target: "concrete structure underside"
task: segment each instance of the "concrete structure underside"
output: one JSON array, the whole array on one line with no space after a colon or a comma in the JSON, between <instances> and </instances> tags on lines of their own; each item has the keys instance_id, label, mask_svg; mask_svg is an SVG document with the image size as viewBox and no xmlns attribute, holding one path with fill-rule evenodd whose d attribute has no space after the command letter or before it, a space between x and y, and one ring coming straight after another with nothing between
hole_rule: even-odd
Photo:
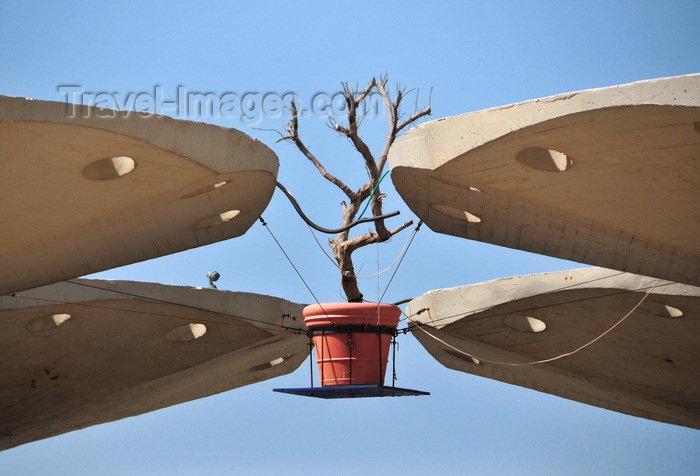
<instances>
[{"instance_id":1,"label":"concrete structure underside","mask_svg":"<svg viewBox=\"0 0 700 476\"><path fill-rule=\"evenodd\" d=\"M234 129L158 116L144 116L101 109L72 107L63 103L0 96L0 245L0 294L31 288L176 252L241 235L255 222L269 202L274 191L278 164L276 155L261 143Z\"/></svg>"},{"instance_id":2,"label":"concrete structure underside","mask_svg":"<svg viewBox=\"0 0 700 476\"><path fill-rule=\"evenodd\" d=\"M505 382L639 417L700 429L700 367L697 362L700 345L700 288L601 268L583 269L508 278L463 287L432 291L410 302L406 312L416 327L413 334L436 359L449 368ZM561 358L547 362L533 363L572 353ZM617 327L612 327L634 309ZM609 333L594 341L612 328Z\"/></svg>"},{"instance_id":3,"label":"concrete structure underside","mask_svg":"<svg viewBox=\"0 0 700 476\"><path fill-rule=\"evenodd\" d=\"M389 154L393 182L406 203L434 231L579 262L700 286L700 93L700 74L640 82L607 88L571 93L432 121L416 127L397 140Z\"/></svg>"},{"instance_id":4,"label":"concrete structure underside","mask_svg":"<svg viewBox=\"0 0 700 476\"><path fill-rule=\"evenodd\" d=\"M303 306L277 298L252 294L134 282L75 279L0 298L0 333L2 337L0 377L0 450L97 424L112 421L218 393L288 373L297 368L308 355L306 334L283 331L283 326L299 329L303 325L287 316L301 316Z\"/></svg>"},{"instance_id":5,"label":"concrete structure underside","mask_svg":"<svg viewBox=\"0 0 700 476\"><path fill-rule=\"evenodd\" d=\"M697 364L700 300L700 223L700 74L562 95L426 123L405 134L392 147L389 158L394 184L411 209L435 231L619 270L597 268L511 278L454 289L433 291L411 302L407 310L416 327L414 334L432 355L448 367L629 414L700 429L700 368ZM242 235L261 214L273 194L279 161L271 150L237 130L161 117L140 115L0 96L0 296L0 336L0 449L185 402L291 372L307 357L307 336L284 329L301 327L287 316L303 314L301 305L273 297L153 284L71 279L80 276ZM620 325L588 347L575 351L605 332L637 305L657 280L620 271L664 278ZM552 362L529 363L576 351Z\"/></svg>"}]
</instances>

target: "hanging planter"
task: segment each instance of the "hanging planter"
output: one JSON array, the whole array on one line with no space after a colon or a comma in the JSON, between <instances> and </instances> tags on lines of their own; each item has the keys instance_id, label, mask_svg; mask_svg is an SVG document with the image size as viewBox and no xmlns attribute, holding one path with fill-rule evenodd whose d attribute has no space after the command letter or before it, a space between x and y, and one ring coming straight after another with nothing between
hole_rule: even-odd
<instances>
[{"instance_id":1,"label":"hanging planter","mask_svg":"<svg viewBox=\"0 0 700 476\"><path fill-rule=\"evenodd\" d=\"M412 219L391 229L385 222L388 218L398 215L398 211L386 214L382 212L384 195L380 189L380 183L389 173L386 164L386 152L403 129L431 113L430 106L418 111L406 119L399 120L402 116L400 106L406 92L399 90L393 99L386 86L389 79L384 75L378 79L373 78L363 90L353 90L345 83L342 94L347 106L347 124L331 121L332 128L351 142L362 157L368 181L355 190L327 171L319 160L305 144L299 134L299 113L295 100L290 103L291 119L285 126L280 141L292 142L306 158L311 161L323 177L339 188L347 198L342 204L342 227L335 229L322 227L312 222L303 212L294 197L278 182L277 187L288 197L297 212L310 227L320 232L336 235L329 243L339 272L342 290L347 302L318 304L305 307L303 312L308 333L315 349L321 387L313 387L313 363L310 359L311 388L272 389L284 393L324 398L344 398L386 396L427 395L427 392L395 387L395 370L391 386L383 386L391 344L398 332L397 328L401 311L394 305L364 303L352 260L353 252L365 246L386 242L413 224ZM372 93L381 96L390 120L381 155L375 157L358 132L364 115L358 114ZM349 230L357 225L374 221L374 230L350 237ZM406 251L422 222L418 222L402 254ZM367 210L371 210L371 217L362 218Z\"/></svg>"},{"instance_id":2,"label":"hanging planter","mask_svg":"<svg viewBox=\"0 0 700 476\"><path fill-rule=\"evenodd\" d=\"M310 305L303 310L305 324L312 335L322 387L369 385L383 385L392 337L396 331L401 313L399 308L390 304L356 303L341 302Z\"/></svg>"}]
</instances>

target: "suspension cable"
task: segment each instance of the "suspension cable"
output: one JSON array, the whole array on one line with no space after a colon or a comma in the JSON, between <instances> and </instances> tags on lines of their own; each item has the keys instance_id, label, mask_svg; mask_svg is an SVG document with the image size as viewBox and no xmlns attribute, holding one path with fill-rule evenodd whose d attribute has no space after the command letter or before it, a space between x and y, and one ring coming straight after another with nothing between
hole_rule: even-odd
<instances>
[{"instance_id":1,"label":"suspension cable","mask_svg":"<svg viewBox=\"0 0 700 476\"><path fill-rule=\"evenodd\" d=\"M423 220L420 220L412 232L403 251L403 253L390 278L379 300L380 303L386 294L403 261L415 237L423 224Z\"/></svg>"},{"instance_id":2,"label":"suspension cable","mask_svg":"<svg viewBox=\"0 0 700 476\"><path fill-rule=\"evenodd\" d=\"M412 235L409 235L403 247L396 257L394 261L388 266L385 269L378 272L370 275L360 276L353 274L351 275L358 279L370 279L385 273L392 269L400 259L401 257L406 251L410 243L409 241ZM309 227L312 235L315 241L323 253L333 264L336 268L340 269L340 267L337 263L335 259L328 254L319 241L312 229Z\"/></svg>"},{"instance_id":3,"label":"suspension cable","mask_svg":"<svg viewBox=\"0 0 700 476\"><path fill-rule=\"evenodd\" d=\"M280 243L272 232L268 225L262 216L260 216L259 220L263 226L267 229L268 232L280 249L294 270L301 280L316 302L320 305L320 302L305 279L303 277L300 272L291 259Z\"/></svg>"},{"instance_id":4,"label":"suspension cable","mask_svg":"<svg viewBox=\"0 0 700 476\"><path fill-rule=\"evenodd\" d=\"M237 326L242 327L256 327L252 323L262 326L266 326L296 333L304 333L303 329L268 322L253 318L202 308L181 303L174 302L103 287L81 282L66 279L66 283L102 290L159 303L167 304L186 308L205 312L239 320L246 322L224 321L198 318L197 320L204 323ZM19 293L13 293L8 296L18 298L64 305L71 305L106 310L110 310L177 319L186 320L192 320L191 316L187 317L159 312L148 311L141 309L127 309L119 307L112 307L104 305L91 303L70 301L23 295Z\"/></svg>"},{"instance_id":5,"label":"suspension cable","mask_svg":"<svg viewBox=\"0 0 700 476\"><path fill-rule=\"evenodd\" d=\"M558 302L525 308L519 309L515 311L505 311L483 315L468 320L471 322L496 317L505 316L514 313L520 313L552 307L597 299L601 299L614 296L642 290L647 288L645 287L633 290L620 290L597 296L585 297L570 300L562 302ZM464 313L455 314L451 316L447 316L434 320L433 323L436 323L462 315L476 313L489 309L492 306L488 306L480 309ZM670 282L665 284L661 284L655 287L663 287L677 284Z\"/></svg>"},{"instance_id":6,"label":"suspension cable","mask_svg":"<svg viewBox=\"0 0 700 476\"><path fill-rule=\"evenodd\" d=\"M602 298L635 291L623 290L618 290L610 293L598 296L585 297L560 303L553 303L519 309L515 311L497 313L473 318L474 321L484 319L506 315L515 312L524 312L570 303L589 300ZM555 288L544 293L541 295L553 294L568 289L578 287L582 285L614 277L626 273L621 271L604 276ZM442 317L431 322L436 323L460 316L466 316L474 314L493 308L492 304L482 307ZM658 287L665 287L674 283L660 284ZM408 319L413 316L407 316ZM420 313L421 311L412 315Z\"/></svg>"},{"instance_id":7,"label":"suspension cable","mask_svg":"<svg viewBox=\"0 0 700 476\"><path fill-rule=\"evenodd\" d=\"M529 362L519 363L498 361L480 358L458 348L450 344L427 331L422 323L415 323L415 327L422 331L430 337L455 351L468 357L477 364L483 362L497 365L512 366L523 366L536 365L551 362L575 354L598 341L617 327L629 317L646 299L657 287L662 279L658 279L655 284L651 286L633 308L604 332L588 342L569 352L564 353L551 358L543 359ZM638 290L645 289L640 287ZM630 293L635 291L626 291Z\"/></svg>"}]
</instances>

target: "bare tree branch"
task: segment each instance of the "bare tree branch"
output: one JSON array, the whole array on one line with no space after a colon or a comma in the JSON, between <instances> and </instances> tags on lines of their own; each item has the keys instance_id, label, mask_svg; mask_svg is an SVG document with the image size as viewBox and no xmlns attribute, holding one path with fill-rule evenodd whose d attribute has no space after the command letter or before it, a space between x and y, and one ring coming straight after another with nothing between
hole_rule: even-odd
<instances>
[{"instance_id":1,"label":"bare tree branch","mask_svg":"<svg viewBox=\"0 0 700 476\"><path fill-rule=\"evenodd\" d=\"M383 100L387 115L388 129L387 136L385 140L384 146L377 165L379 171L382 172L388 156L388 151L395 140L397 135L397 112L400 106L401 98L402 98L400 89L397 93L397 98L393 102L386 88L386 83L389 78L385 78L377 84L377 88Z\"/></svg>"},{"instance_id":2,"label":"bare tree branch","mask_svg":"<svg viewBox=\"0 0 700 476\"><path fill-rule=\"evenodd\" d=\"M409 221L390 231L385 224L382 209L382 200L384 196L378 188L389 151L400 131L431 113L430 105L401 121L401 105L408 92L397 86L394 100L387 88L388 76L383 74L379 79L373 78L361 92L356 86L354 92L347 83L342 83L344 97L347 108L347 124L341 124L332 117L328 117L328 126L348 139L356 150L362 157L370 179L354 192L343 182L328 172L300 138L297 107L295 101L291 102L292 120L283 127L287 133L277 141L287 140L294 143L299 150L311 161L323 177L341 189L350 200L341 202L343 217L339 229L344 229L333 239L328 241L341 272L341 284L348 301L362 301L362 294L359 289L351 254L356 250L370 244L388 241L391 237L412 225L413 221ZM388 127L381 154L377 160L368 145L360 136L359 131L363 119L367 116L366 103L375 90L380 94L387 116ZM374 221L374 231L368 232L350 239L348 225L352 224L358 214L363 203L369 197L373 217L383 217Z\"/></svg>"},{"instance_id":3,"label":"bare tree branch","mask_svg":"<svg viewBox=\"0 0 700 476\"><path fill-rule=\"evenodd\" d=\"M431 114L431 107L429 106L422 110L414 114L399 124L401 103L406 95L406 91L397 86L396 98L392 101L390 94L386 88L387 78L385 78L377 84L377 88L383 99L383 102L387 112L388 131L383 150L377 162L377 167L380 174L381 174L386 164L390 147L392 146L397 137L399 132L409 125L414 123L423 117Z\"/></svg>"},{"instance_id":4,"label":"bare tree branch","mask_svg":"<svg viewBox=\"0 0 700 476\"><path fill-rule=\"evenodd\" d=\"M412 124L417 121L421 118L427 116L431 114L431 107L429 106L424 109L414 114L404 121L400 123L397 127L397 132L399 132L407 126Z\"/></svg>"},{"instance_id":5,"label":"bare tree branch","mask_svg":"<svg viewBox=\"0 0 700 476\"><path fill-rule=\"evenodd\" d=\"M375 243L388 241L394 235L413 225L413 220L409 220L393 230L389 231L387 229L387 235L382 236L377 232L371 232L360 235L344 242L344 247L346 245L347 251L351 252L362 247Z\"/></svg>"},{"instance_id":6,"label":"bare tree branch","mask_svg":"<svg viewBox=\"0 0 700 476\"><path fill-rule=\"evenodd\" d=\"M362 155L366 166L370 174L370 178L373 182L379 179L376 161L369 147L359 136L359 124L357 118L357 110L364 102L376 84L376 80L373 78L363 92L356 99L354 94L348 87L347 83L343 85L344 89L343 93L348 107L348 127L344 129L344 133L351 141L356 150Z\"/></svg>"},{"instance_id":7,"label":"bare tree branch","mask_svg":"<svg viewBox=\"0 0 700 476\"><path fill-rule=\"evenodd\" d=\"M365 89L360 95L357 99L358 103L361 103L365 101L376 85L377 83L375 78L372 78L368 85Z\"/></svg>"},{"instance_id":8,"label":"bare tree branch","mask_svg":"<svg viewBox=\"0 0 700 476\"><path fill-rule=\"evenodd\" d=\"M284 127L289 135L281 138L277 141L288 140L293 142L296 146L313 164L318 170L322 176L339 188L352 200L356 194L343 182L328 172L325 168L312 152L308 149L299 136L298 113L295 100L291 100L292 118Z\"/></svg>"}]
</instances>

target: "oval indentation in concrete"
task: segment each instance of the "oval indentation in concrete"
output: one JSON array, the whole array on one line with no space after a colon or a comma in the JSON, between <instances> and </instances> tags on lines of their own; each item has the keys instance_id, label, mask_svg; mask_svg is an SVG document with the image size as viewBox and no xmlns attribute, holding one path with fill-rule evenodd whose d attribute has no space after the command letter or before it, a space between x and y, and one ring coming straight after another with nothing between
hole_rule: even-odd
<instances>
[{"instance_id":1,"label":"oval indentation in concrete","mask_svg":"<svg viewBox=\"0 0 700 476\"><path fill-rule=\"evenodd\" d=\"M507 315L504 320L504 324L513 329L523 332L536 333L543 332L546 328L546 324L541 320L530 316L520 315L514 315Z\"/></svg>"},{"instance_id":2,"label":"oval indentation in concrete","mask_svg":"<svg viewBox=\"0 0 700 476\"><path fill-rule=\"evenodd\" d=\"M44 331L53 329L64 323L71 318L71 315L66 313L58 313L52 315L44 316L40 318L30 321L26 326L29 331L36 332Z\"/></svg>"},{"instance_id":3,"label":"oval indentation in concrete","mask_svg":"<svg viewBox=\"0 0 700 476\"><path fill-rule=\"evenodd\" d=\"M679 309L675 307L663 303L651 302L644 302L639 306L644 310L650 313L660 317L677 318L683 317L684 313Z\"/></svg>"},{"instance_id":4,"label":"oval indentation in concrete","mask_svg":"<svg viewBox=\"0 0 700 476\"><path fill-rule=\"evenodd\" d=\"M236 217L240 212L240 210L230 210L223 213L210 217L206 218L195 224L192 228L193 230L204 229L214 227L225 223Z\"/></svg>"},{"instance_id":5,"label":"oval indentation in concrete","mask_svg":"<svg viewBox=\"0 0 700 476\"><path fill-rule=\"evenodd\" d=\"M94 161L83 168L82 174L86 179L93 180L112 180L123 176L131 172L135 169L136 163L131 157L123 156L114 156Z\"/></svg>"},{"instance_id":6,"label":"oval indentation in concrete","mask_svg":"<svg viewBox=\"0 0 700 476\"><path fill-rule=\"evenodd\" d=\"M469 212L445 205L439 204L434 204L430 206L435 210L446 215L459 220L464 220L470 223L481 223L481 218Z\"/></svg>"},{"instance_id":7,"label":"oval indentation in concrete","mask_svg":"<svg viewBox=\"0 0 700 476\"><path fill-rule=\"evenodd\" d=\"M573 164L572 160L565 154L556 150L538 147L532 147L521 150L516 156L516 159L523 164L531 168L538 170L556 172L561 172L569 169Z\"/></svg>"},{"instance_id":8,"label":"oval indentation in concrete","mask_svg":"<svg viewBox=\"0 0 700 476\"><path fill-rule=\"evenodd\" d=\"M175 342L183 342L192 341L201 337L206 333L207 329L205 325L200 323L191 323L186 325L177 327L171 330L165 335L166 339Z\"/></svg>"},{"instance_id":9,"label":"oval indentation in concrete","mask_svg":"<svg viewBox=\"0 0 700 476\"><path fill-rule=\"evenodd\" d=\"M227 184L231 182L231 180L225 180L202 188L188 194L182 196L181 199L190 198L199 195L204 194L222 187Z\"/></svg>"}]
</instances>

